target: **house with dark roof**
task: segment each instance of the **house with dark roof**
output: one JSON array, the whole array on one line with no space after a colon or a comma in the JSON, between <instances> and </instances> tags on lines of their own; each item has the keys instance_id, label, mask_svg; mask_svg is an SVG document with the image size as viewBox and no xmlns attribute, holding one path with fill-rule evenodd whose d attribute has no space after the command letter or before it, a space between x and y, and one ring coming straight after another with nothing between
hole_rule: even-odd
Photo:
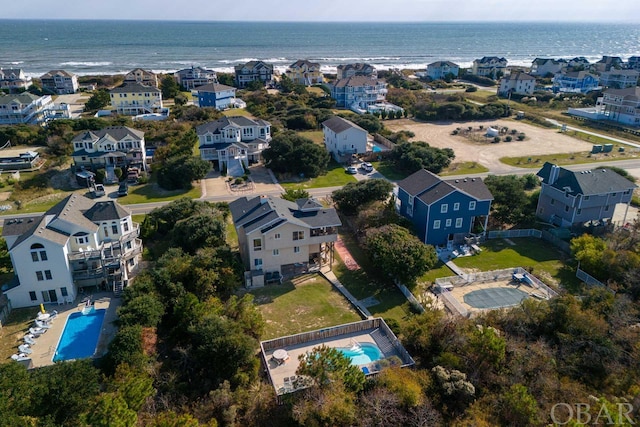
<instances>
[{"instance_id":1,"label":"house with dark roof","mask_svg":"<svg viewBox=\"0 0 640 427\"><path fill-rule=\"evenodd\" d=\"M125 84L139 84L156 88L158 88L158 79L156 74L151 71L145 70L141 68L137 68L125 74L124 81Z\"/></svg>"},{"instance_id":2,"label":"house with dark roof","mask_svg":"<svg viewBox=\"0 0 640 427\"><path fill-rule=\"evenodd\" d=\"M192 67L180 70L174 73L174 77L179 85L183 87L186 90L191 90L198 87L218 82L216 73L214 70L192 66Z\"/></svg>"},{"instance_id":3,"label":"house with dark roof","mask_svg":"<svg viewBox=\"0 0 640 427\"><path fill-rule=\"evenodd\" d=\"M40 77L43 90L58 94L73 94L78 90L79 86L77 76L73 73L62 70L51 70Z\"/></svg>"},{"instance_id":4,"label":"house with dark roof","mask_svg":"<svg viewBox=\"0 0 640 427\"><path fill-rule=\"evenodd\" d=\"M445 180L423 168L398 183L397 198L399 213L413 223L418 236L424 243L436 246L447 246L464 241L464 237L478 229L486 231L493 196L481 178L469 178Z\"/></svg>"},{"instance_id":5,"label":"house with dark roof","mask_svg":"<svg viewBox=\"0 0 640 427\"><path fill-rule=\"evenodd\" d=\"M14 308L34 306L41 304L61 304L75 301L80 289L94 287L101 290L108 290L119 294L129 283L139 262L142 251L142 241L138 238L140 226L132 221L130 212L114 201L95 202L81 195L71 194L42 215L5 219L2 234L7 243L15 277L3 290Z\"/></svg>"},{"instance_id":6,"label":"house with dark roof","mask_svg":"<svg viewBox=\"0 0 640 427\"><path fill-rule=\"evenodd\" d=\"M254 81L260 81L264 86L272 82L274 69L273 64L268 64L262 61L250 61L244 64L236 65L234 68L237 88L245 88L250 83Z\"/></svg>"},{"instance_id":7,"label":"house with dark roof","mask_svg":"<svg viewBox=\"0 0 640 427\"><path fill-rule=\"evenodd\" d=\"M199 139L199 147L201 158L211 162L214 168L218 170L227 169L228 176L242 176L244 172L244 166L260 161L262 151L268 147L271 140L271 124L267 121L240 116L224 117L198 126L195 129Z\"/></svg>"},{"instance_id":8,"label":"house with dark roof","mask_svg":"<svg viewBox=\"0 0 640 427\"><path fill-rule=\"evenodd\" d=\"M362 109L366 110L368 106L385 101L387 92L387 86L386 82L366 76L361 76L357 75L342 79L337 80L331 88L331 97L336 100L336 106L341 108Z\"/></svg>"},{"instance_id":9,"label":"house with dark roof","mask_svg":"<svg viewBox=\"0 0 640 427\"><path fill-rule=\"evenodd\" d=\"M637 86L640 75L640 71L629 69L615 69L615 68L608 71L602 72L600 76L600 85L604 88L620 89L633 88Z\"/></svg>"},{"instance_id":10,"label":"house with dark roof","mask_svg":"<svg viewBox=\"0 0 640 427\"><path fill-rule=\"evenodd\" d=\"M216 83L210 83L194 88L192 92L199 107L212 107L220 110L224 110L235 106L236 98L236 88L234 87Z\"/></svg>"},{"instance_id":11,"label":"house with dark roof","mask_svg":"<svg viewBox=\"0 0 640 427\"><path fill-rule=\"evenodd\" d=\"M72 156L77 169L89 169L94 171L101 168L107 169L107 174L116 167L136 167L146 171L146 153L144 132L124 126L113 126L94 131L85 131L75 136L72 142L74 150Z\"/></svg>"},{"instance_id":12,"label":"house with dark roof","mask_svg":"<svg viewBox=\"0 0 640 427\"><path fill-rule=\"evenodd\" d=\"M339 164L349 161L352 155L365 153L367 150L368 132L364 129L352 122L339 116L333 116L322 123L325 147Z\"/></svg>"},{"instance_id":13,"label":"house with dark roof","mask_svg":"<svg viewBox=\"0 0 640 427\"><path fill-rule=\"evenodd\" d=\"M289 78L295 83L307 86L323 83L324 80L323 75L320 69L320 64L306 60L298 60L289 66L285 74Z\"/></svg>"},{"instance_id":14,"label":"house with dark roof","mask_svg":"<svg viewBox=\"0 0 640 427\"><path fill-rule=\"evenodd\" d=\"M454 76L452 77L457 79L459 72L459 65L449 61L437 61L427 65L426 76L434 80L440 80L444 79L448 75Z\"/></svg>"},{"instance_id":15,"label":"house with dark roof","mask_svg":"<svg viewBox=\"0 0 640 427\"><path fill-rule=\"evenodd\" d=\"M23 124L30 124L45 125L47 121L58 118L70 118L70 107L66 105L55 106L50 95L39 96L26 92L18 94L6 94L0 93L0 125Z\"/></svg>"},{"instance_id":16,"label":"house with dark roof","mask_svg":"<svg viewBox=\"0 0 640 427\"><path fill-rule=\"evenodd\" d=\"M253 198L242 197L228 204L238 236L240 252L245 270L245 283L247 287L262 286L269 282L270 278L289 277L318 270L325 265L331 267L334 255L334 243L337 239L337 228L342 224L334 208L324 208L319 202L311 198L299 199L293 202L277 197L258 196Z\"/></svg>"},{"instance_id":17,"label":"house with dark roof","mask_svg":"<svg viewBox=\"0 0 640 427\"><path fill-rule=\"evenodd\" d=\"M503 76L500 80L498 91L498 95L506 97L511 93L521 95L533 95L536 81L534 77L526 73L520 72L511 72L509 75Z\"/></svg>"},{"instance_id":18,"label":"house with dark roof","mask_svg":"<svg viewBox=\"0 0 640 427\"><path fill-rule=\"evenodd\" d=\"M351 64L344 64L338 65L337 70L337 80L344 79L354 76L363 76L368 77L372 79L377 79L377 72L376 68L369 64L365 63L353 63Z\"/></svg>"},{"instance_id":19,"label":"house with dark roof","mask_svg":"<svg viewBox=\"0 0 640 427\"><path fill-rule=\"evenodd\" d=\"M12 68L0 68L0 89L8 89L10 93L15 91L19 89L27 89L31 86L32 82L31 77L27 76L22 69Z\"/></svg>"},{"instance_id":20,"label":"house with dark roof","mask_svg":"<svg viewBox=\"0 0 640 427\"><path fill-rule=\"evenodd\" d=\"M541 220L563 227L569 227L582 225L589 222L610 222L613 216L616 205L622 203L630 204L633 191L638 186L617 173L607 168L572 171L547 162L536 175L542 179L542 186L537 206L536 214Z\"/></svg>"},{"instance_id":21,"label":"house with dark roof","mask_svg":"<svg viewBox=\"0 0 640 427\"><path fill-rule=\"evenodd\" d=\"M566 60L562 59L542 58L535 58L532 62L530 70L530 74L534 76L538 76L543 77L549 75L549 74L554 75L560 72L566 68L568 64Z\"/></svg>"},{"instance_id":22,"label":"house with dark roof","mask_svg":"<svg viewBox=\"0 0 640 427\"><path fill-rule=\"evenodd\" d=\"M496 79L505 74L507 67L507 60L504 58L495 57L495 56L488 57L484 57L479 59L474 59L472 67L471 74L478 76L486 77Z\"/></svg>"},{"instance_id":23,"label":"house with dark roof","mask_svg":"<svg viewBox=\"0 0 640 427\"><path fill-rule=\"evenodd\" d=\"M600 73L614 69L620 69L624 67L624 62L621 57L615 56L610 56L604 55L600 60L593 64L593 67L596 72Z\"/></svg>"}]
</instances>

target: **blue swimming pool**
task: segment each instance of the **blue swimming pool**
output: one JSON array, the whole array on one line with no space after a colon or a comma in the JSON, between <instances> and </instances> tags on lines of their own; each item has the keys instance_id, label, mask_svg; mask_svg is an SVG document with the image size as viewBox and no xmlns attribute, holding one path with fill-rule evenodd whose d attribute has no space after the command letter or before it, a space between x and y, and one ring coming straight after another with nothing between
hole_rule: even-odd
<instances>
[{"instance_id":1,"label":"blue swimming pool","mask_svg":"<svg viewBox=\"0 0 640 427\"><path fill-rule=\"evenodd\" d=\"M93 356L97 345L106 311L105 309L92 310L88 315L81 312L76 312L69 315L63 332L52 361L61 361L73 359L80 359Z\"/></svg>"},{"instance_id":2,"label":"blue swimming pool","mask_svg":"<svg viewBox=\"0 0 640 427\"><path fill-rule=\"evenodd\" d=\"M374 152L381 152L382 150L381 148L374 144L372 150Z\"/></svg>"},{"instance_id":3,"label":"blue swimming pool","mask_svg":"<svg viewBox=\"0 0 640 427\"><path fill-rule=\"evenodd\" d=\"M349 348L338 348L343 354L351 359L351 365L364 365L378 360L383 357L381 352L377 345L370 343L358 343Z\"/></svg>"}]
</instances>

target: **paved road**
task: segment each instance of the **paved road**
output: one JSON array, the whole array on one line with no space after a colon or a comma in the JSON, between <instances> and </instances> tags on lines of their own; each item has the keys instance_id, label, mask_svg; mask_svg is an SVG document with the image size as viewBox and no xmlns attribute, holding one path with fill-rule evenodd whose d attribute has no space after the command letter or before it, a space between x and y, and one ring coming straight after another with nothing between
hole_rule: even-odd
<instances>
[{"instance_id":1,"label":"paved road","mask_svg":"<svg viewBox=\"0 0 640 427\"><path fill-rule=\"evenodd\" d=\"M607 135L594 132L590 131L580 128L566 125L566 129L577 131L590 135L609 140L613 142L616 142L637 148L640 148L640 144L626 140L613 137ZM558 127L560 127L564 124L562 124L556 120L548 118L544 119Z\"/></svg>"}]
</instances>

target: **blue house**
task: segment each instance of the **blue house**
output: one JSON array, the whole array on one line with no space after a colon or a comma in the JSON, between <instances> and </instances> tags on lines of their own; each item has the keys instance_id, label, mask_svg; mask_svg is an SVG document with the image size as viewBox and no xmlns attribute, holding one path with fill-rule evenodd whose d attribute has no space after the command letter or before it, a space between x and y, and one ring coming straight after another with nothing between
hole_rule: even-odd
<instances>
[{"instance_id":1,"label":"blue house","mask_svg":"<svg viewBox=\"0 0 640 427\"><path fill-rule=\"evenodd\" d=\"M476 224L486 230L491 204L493 196L481 178L470 178L443 180L438 176L426 170L421 169L398 183L398 196L399 212L413 223L419 238L425 243L437 246L451 245L462 242L472 231Z\"/></svg>"},{"instance_id":2,"label":"blue house","mask_svg":"<svg viewBox=\"0 0 640 427\"><path fill-rule=\"evenodd\" d=\"M234 106L236 99L236 88L217 83L211 83L206 85L195 88L194 91L197 95L197 102L199 107L213 107L219 110L223 110Z\"/></svg>"}]
</instances>

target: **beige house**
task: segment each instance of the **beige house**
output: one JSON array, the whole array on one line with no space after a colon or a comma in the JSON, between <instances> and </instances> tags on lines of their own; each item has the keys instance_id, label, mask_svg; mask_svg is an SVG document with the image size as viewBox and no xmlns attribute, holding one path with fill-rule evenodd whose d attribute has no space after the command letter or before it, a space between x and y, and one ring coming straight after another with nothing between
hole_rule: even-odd
<instances>
[{"instance_id":1,"label":"beige house","mask_svg":"<svg viewBox=\"0 0 640 427\"><path fill-rule=\"evenodd\" d=\"M144 70L140 68L136 68L125 75L124 82L127 84L132 83L136 83L157 88L158 86L158 82L157 75L150 71Z\"/></svg>"},{"instance_id":2,"label":"beige house","mask_svg":"<svg viewBox=\"0 0 640 427\"><path fill-rule=\"evenodd\" d=\"M332 264L334 243L337 239L337 228L342 224L334 208L325 208L314 199L298 199L294 203L277 197L258 196L251 199L242 197L229 204L234 223L238 236L240 251L245 271L245 286L256 287L300 274L318 270L323 266Z\"/></svg>"}]
</instances>

